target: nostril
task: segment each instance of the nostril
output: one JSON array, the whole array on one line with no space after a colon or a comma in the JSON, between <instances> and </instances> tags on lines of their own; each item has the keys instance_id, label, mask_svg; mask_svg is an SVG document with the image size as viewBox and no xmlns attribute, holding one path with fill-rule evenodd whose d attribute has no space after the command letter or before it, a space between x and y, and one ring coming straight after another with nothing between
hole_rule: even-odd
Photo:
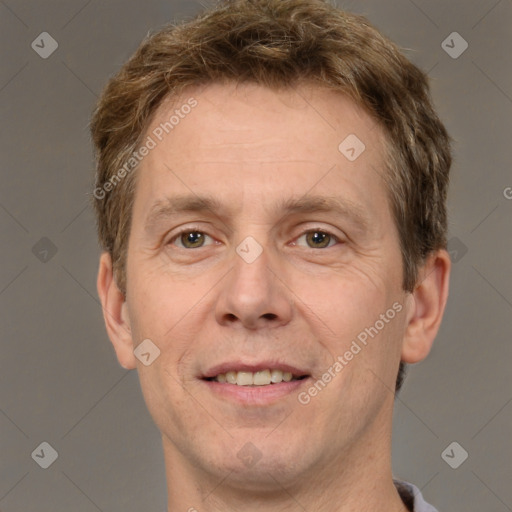
<instances>
[{"instance_id":1,"label":"nostril","mask_svg":"<svg viewBox=\"0 0 512 512\"><path fill-rule=\"evenodd\" d=\"M273 320L277 318L277 316L276 314L268 313L263 315L261 315L265 318L269 320Z\"/></svg>"}]
</instances>

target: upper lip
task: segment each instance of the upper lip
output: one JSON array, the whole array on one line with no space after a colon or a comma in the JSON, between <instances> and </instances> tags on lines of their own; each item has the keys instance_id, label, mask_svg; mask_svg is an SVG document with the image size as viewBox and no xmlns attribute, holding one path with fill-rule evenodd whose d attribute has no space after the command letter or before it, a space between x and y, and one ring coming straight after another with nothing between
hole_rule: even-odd
<instances>
[{"instance_id":1,"label":"upper lip","mask_svg":"<svg viewBox=\"0 0 512 512\"><path fill-rule=\"evenodd\" d=\"M220 374L224 374L230 371L244 371L253 373L267 369L272 370L280 370L283 372L290 372L295 377L305 376L309 375L307 371L292 365L277 361L263 361L255 363L250 363L239 361L235 361L225 362L214 366L208 369L201 377L206 379L215 377Z\"/></svg>"}]
</instances>

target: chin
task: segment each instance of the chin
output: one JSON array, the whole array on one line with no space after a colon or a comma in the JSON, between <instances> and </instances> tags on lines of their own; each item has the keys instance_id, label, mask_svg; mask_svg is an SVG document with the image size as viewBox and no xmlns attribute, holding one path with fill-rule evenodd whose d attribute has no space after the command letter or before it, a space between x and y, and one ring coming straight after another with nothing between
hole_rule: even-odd
<instances>
[{"instance_id":1,"label":"chin","mask_svg":"<svg viewBox=\"0 0 512 512\"><path fill-rule=\"evenodd\" d=\"M217 451L212 460L203 462L207 471L217 473L218 477L224 478L229 474L228 480L232 484L236 484L241 488L260 492L278 488L282 490L282 486L292 485L299 480L302 474L315 462L311 456L311 445L298 440L291 442L290 436L281 436L270 440L268 428L265 432L251 435L245 432L240 436L234 436L230 447L219 447L222 452Z\"/></svg>"}]
</instances>

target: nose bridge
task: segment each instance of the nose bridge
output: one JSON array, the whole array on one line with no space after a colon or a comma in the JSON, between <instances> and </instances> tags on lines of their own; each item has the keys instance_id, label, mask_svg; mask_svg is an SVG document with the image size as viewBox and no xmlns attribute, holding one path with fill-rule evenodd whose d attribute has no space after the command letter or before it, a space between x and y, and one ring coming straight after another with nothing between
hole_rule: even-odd
<instances>
[{"instance_id":1,"label":"nose bridge","mask_svg":"<svg viewBox=\"0 0 512 512\"><path fill-rule=\"evenodd\" d=\"M233 258L233 270L229 274L219 297L216 309L217 321L223 325L237 323L248 328L268 327L270 322L274 325L281 325L290 321L292 308L286 289L275 276L276 261L267 242L260 236L258 241L254 236L247 236L236 246Z\"/></svg>"},{"instance_id":2,"label":"nose bridge","mask_svg":"<svg viewBox=\"0 0 512 512\"><path fill-rule=\"evenodd\" d=\"M258 237L263 243L258 242L254 236L248 236L239 243L235 250L236 254L234 258L234 271L232 274L232 291L246 306L260 304L263 306L269 299L272 294L272 284L270 281L271 270L270 251L266 240L262 240L261 236Z\"/></svg>"}]
</instances>

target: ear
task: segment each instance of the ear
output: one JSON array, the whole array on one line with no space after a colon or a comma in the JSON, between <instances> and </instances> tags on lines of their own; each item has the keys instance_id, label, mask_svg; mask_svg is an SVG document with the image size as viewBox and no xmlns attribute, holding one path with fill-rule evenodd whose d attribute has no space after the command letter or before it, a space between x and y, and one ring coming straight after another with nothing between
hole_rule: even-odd
<instances>
[{"instance_id":1,"label":"ear","mask_svg":"<svg viewBox=\"0 0 512 512\"><path fill-rule=\"evenodd\" d=\"M407 325L402 347L401 360L406 363L416 363L424 359L429 354L434 340L438 332L444 312L449 292L449 279L451 264L449 253L445 250L439 250L429 256L426 262L420 269L418 283L409 298L407 314Z\"/></svg>"},{"instance_id":2,"label":"ear","mask_svg":"<svg viewBox=\"0 0 512 512\"><path fill-rule=\"evenodd\" d=\"M108 335L114 347L119 362L121 366L127 369L134 369L136 366L136 360L133 353L134 347L125 297L119 289L114 279L112 261L109 253L105 252L100 256L100 261L97 282L97 289L102 304L103 314Z\"/></svg>"}]
</instances>

